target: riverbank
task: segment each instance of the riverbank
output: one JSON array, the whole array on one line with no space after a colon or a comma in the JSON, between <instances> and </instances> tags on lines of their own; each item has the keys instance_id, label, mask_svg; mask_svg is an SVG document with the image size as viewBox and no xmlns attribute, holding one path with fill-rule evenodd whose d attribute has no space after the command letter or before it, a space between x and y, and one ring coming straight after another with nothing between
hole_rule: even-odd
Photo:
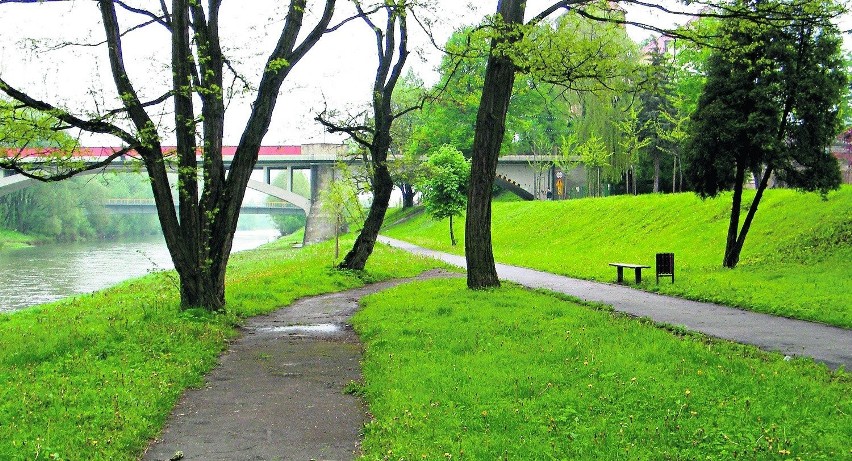
<instances>
[{"instance_id":1,"label":"riverbank","mask_svg":"<svg viewBox=\"0 0 852 461\"><path fill-rule=\"evenodd\" d=\"M151 272L171 269L173 264L163 237L158 235L153 237L59 243L49 242L0 252L0 279L13 282L0 285L0 312L8 312L72 296L104 289L130 279L146 275ZM278 232L272 229L254 231L236 230L232 248L234 252L253 248L272 241L278 237Z\"/></svg>"},{"instance_id":2,"label":"riverbank","mask_svg":"<svg viewBox=\"0 0 852 461\"><path fill-rule=\"evenodd\" d=\"M404 286L370 297L354 322L368 348L364 363L365 382L351 382L345 390L365 399L374 418L364 429L365 459L406 456L422 458L523 456L532 452L570 458L581 452L602 459L633 457L788 459L835 459L848 454L850 401L846 397L852 389L848 374L802 359L785 360L781 356L618 315L604 309L514 287L472 292L464 288L464 281L437 281ZM290 240L283 239L259 249L234 255L228 276L228 314L219 315L179 310L173 273L157 273L99 292L0 317L0 459L136 459L161 430L184 389L202 386L222 351L230 346L243 319L290 305L295 299L364 285L369 282L413 275L439 264L378 246L365 273L332 270L333 246L329 243L293 250ZM258 354L257 359L268 367L284 367L293 360ZM253 392L252 386L242 386L240 392ZM311 359L324 360L328 352Z\"/></svg>"},{"instance_id":3,"label":"riverbank","mask_svg":"<svg viewBox=\"0 0 852 461\"><path fill-rule=\"evenodd\" d=\"M0 251L26 247L38 243L40 239L14 231L0 228Z\"/></svg>"},{"instance_id":4,"label":"riverbank","mask_svg":"<svg viewBox=\"0 0 852 461\"><path fill-rule=\"evenodd\" d=\"M148 442L158 434L175 403L186 388L203 385L205 373L214 366L244 318L286 306L298 298L360 286L368 282L416 274L441 264L379 246L366 273L332 270L333 247L327 243L295 251L286 238L258 249L233 255L228 274L227 287L228 314L214 316L198 310L180 311L174 273L157 273L97 292L0 316L0 459L137 459Z\"/></svg>"}]
</instances>

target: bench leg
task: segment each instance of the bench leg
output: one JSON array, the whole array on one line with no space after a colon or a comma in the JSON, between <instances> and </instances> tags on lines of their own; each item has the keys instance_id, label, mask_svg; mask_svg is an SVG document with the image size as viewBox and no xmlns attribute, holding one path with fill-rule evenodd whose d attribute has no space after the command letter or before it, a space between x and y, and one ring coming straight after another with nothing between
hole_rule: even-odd
<instances>
[{"instance_id":1,"label":"bench leg","mask_svg":"<svg viewBox=\"0 0 852 461\"><path fill-rule=\"evenodd\" d=\"M617 283L622 284L623 282L623 267L617 266Z\"/></svg>"},{"instance_id":2,"label":"bench leg","mask_svg":"<svg viewBox=\"0 0 852 461\"><path fill-rule=\"evenodd\" d=\"M641 282L641 268L637 267L636 269L635 267L635 276L636 284L640 284Z\"/></svg>"}]
</instances>

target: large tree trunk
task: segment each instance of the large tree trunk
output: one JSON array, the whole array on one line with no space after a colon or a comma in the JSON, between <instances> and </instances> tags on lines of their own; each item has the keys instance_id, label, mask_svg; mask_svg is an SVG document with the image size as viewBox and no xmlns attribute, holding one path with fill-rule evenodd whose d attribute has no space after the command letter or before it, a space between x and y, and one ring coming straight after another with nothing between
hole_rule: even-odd
<instances>
[{"instance_id":1,"label":"large tree trunk","mask_svg":"<svg viewBox=\"0 0 852 461\"><path fill-rule=\"evenodd\" d=\"M181 305L183 308L200 307L213 311L222 311L225 307L225 288L224 281L225 271L221 270L216 273L197 268L184 268L184 270L178 271L180 284L180 293Z\"/></svg>"},{"instance_id":2,"label":"large tree trunk","mask_svg":"<svg viewBox=\"0 0 852 461\"><path fill-rule=\"evenodd\" d=\"M520 34L511 34L501 33L492 41L475 128L465 231L465 250L467 266L467 286L473 289L496 287L500 285L496 270L491 239L491 196L500 148L505 130L506 115L512 92L516 68L511 59L500 54L499 49L501 45L510 44L520 39ZM522 24L527 1L519 0L499 0L497 12L508 26Z\"/></svg>"},{"instance_id":3,"label":"large tree trunk","mask_svg":"<svg viewBox=\"0 0 852 461\"><path fill-rule=\"evenodd\" d=\"M373 250L387 211L390 198L394 186L385 161L374 165L373 184L373 201L363 227L357 238L353 247L347 254L338 267L342 269L363 270L369 257Z\"/></svg>"}]
</instances>

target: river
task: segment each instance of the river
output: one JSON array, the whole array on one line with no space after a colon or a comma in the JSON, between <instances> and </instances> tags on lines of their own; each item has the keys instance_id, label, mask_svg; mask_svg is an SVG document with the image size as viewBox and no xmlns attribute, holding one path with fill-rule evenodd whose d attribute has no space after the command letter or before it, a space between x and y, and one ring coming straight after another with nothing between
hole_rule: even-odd
<instances>
[{"instance_id":1,"label":"river","mask_svg":"<svg viewBox=\"0 0 852 461\"><path fill-rule=\"evenodd\" d=\"M98 241L78 243L56 243L11 250L0 251L0 313L8 312L74 295L100 290L128 279L141 276L155 270L172 269L173 265L162 237L131 241ZM279 236L275 229L236 231L233 247L234 252L253 248L274 240Z\"/></svg>"}]
</instances>

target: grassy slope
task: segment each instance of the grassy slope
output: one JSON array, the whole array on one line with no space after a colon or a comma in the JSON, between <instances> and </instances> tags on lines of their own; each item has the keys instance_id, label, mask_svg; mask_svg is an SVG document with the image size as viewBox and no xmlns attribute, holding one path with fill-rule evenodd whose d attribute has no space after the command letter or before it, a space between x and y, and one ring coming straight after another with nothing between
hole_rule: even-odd
<instances>
[{"instance_id":1,"label":"grassy slope","mask_svg":"<svg viewBox=\"0 0 852 461\"><path fill-rule=\"evenodd\" d=\"M0 460L36 459L103 460L135 459L149 440L159 432L178 397L186 387L202 385L204 373L214 365L217 357L235 333L233 326L241 317L266 312L290 303L296 298L359 286L368 281L415 274L437 263L392 251L385 247L377 248L366 274L346 273L330 269L333 250L329 245L314 246L298 251L291 250L286 239L258 250L236 254L229 269L227 294L229 315L215 315L179 310L172 273L153 274L104 291L49 304L8 315L0 315Z\"/></svg>"},{"instance_id":2,"label":"grassy slope","mask_svg":"<svg viewBox=\"0 0 852 461\"><path fill-rule=\"evenodd\" d=\"M692 194L627 196L554 202L523 202L495 203L493 209L493 240L496 259L501 262L530 267L565 275L609 282L615 280L615 270L606 264L615 261L653 264L656 252L674 252L676 256L676 282L673 286L666 278L657 286L650 271L643 284L643 288L696 299L713 301L764 312L852 327L852 214L852 187L846 186L823 201L818 195L785 190L771 190L765 196L746 241L740 265L734 270L723 269L721 265L731 199L730 195L703 201ZM421 216L386 231L388 235L433 248L461 253L464 246L450 248L446 221L436 222ZM458 225L456 231L463 236L463 225Z\"/></svg>"},{"instance_id":3,"label":"grassy slope","mask_svg":"<svg viewBox=\"0 0 852 461\"><path fill-rule=\"evenodd\" d=\"M364 459L691 459L848 459L852 432L851 376L802 360L784 361L780 355L763 353L753 348L691 335L680 337L653 325L514 287L474 292L465 289L462 279L407 284L366 298L353 322L366 344L363 394L375 419L365 428Z\"/></svg>"}]
</instances>

